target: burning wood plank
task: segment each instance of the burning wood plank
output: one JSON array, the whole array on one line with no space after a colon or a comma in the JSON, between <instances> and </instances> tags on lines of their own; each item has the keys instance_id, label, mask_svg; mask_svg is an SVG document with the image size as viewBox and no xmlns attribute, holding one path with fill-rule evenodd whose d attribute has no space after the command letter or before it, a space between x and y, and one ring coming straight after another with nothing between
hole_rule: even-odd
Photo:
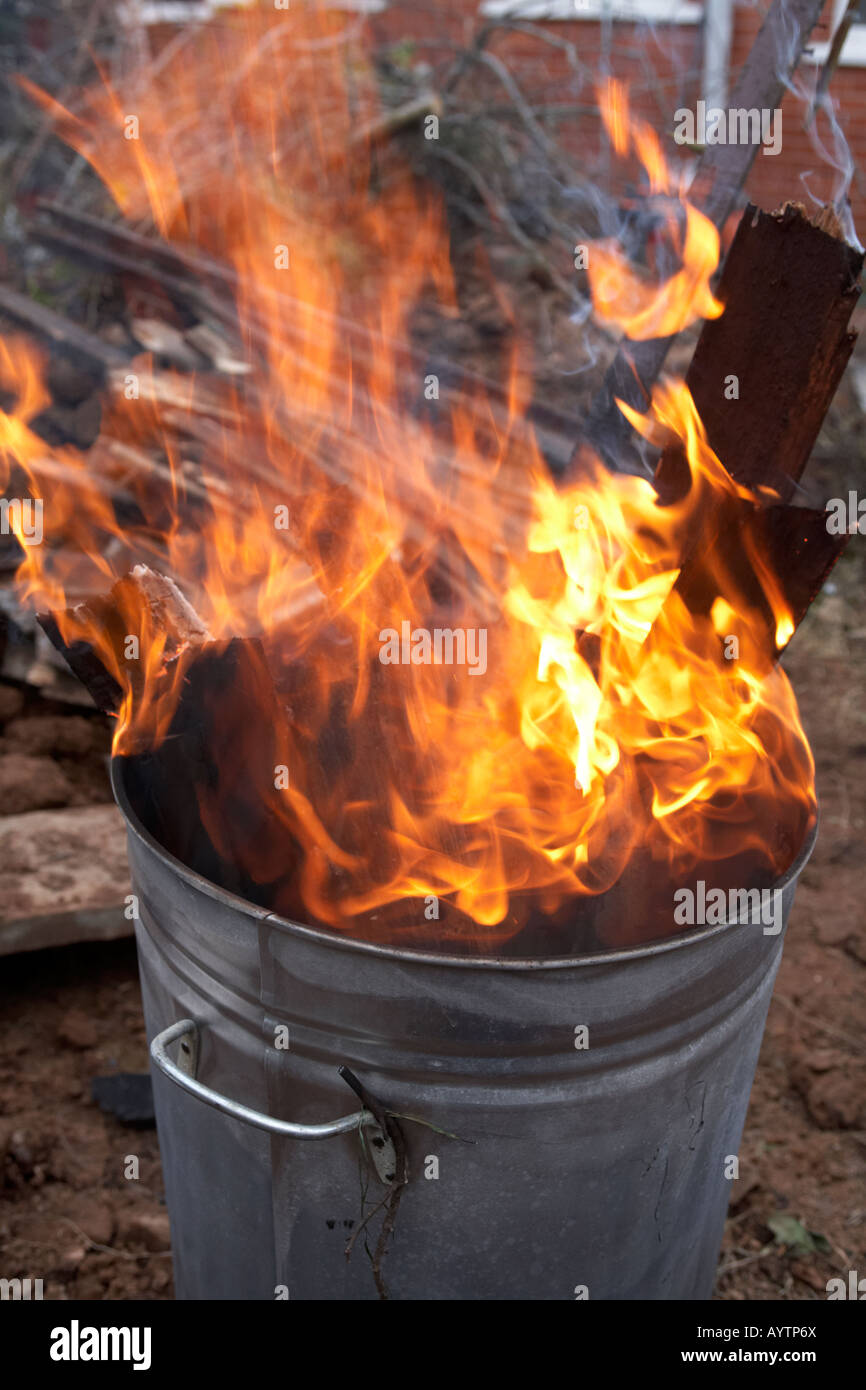
<instances>
[{"instance_id":1,"label":"burning wood plank","mask_svg":"<svg viewBox=\"0 0 866 1390\"><path fill-rule=\"evenodd\" d=\"M858 298L864 254L848 245L830 208L811 220L799 205L789 204L770 215L747 207L725 264L718 291L726 309L721 317L704 325L686 380L712 448L733 479L763 499L763 507L732 496L697 520L675 589L692 612L706 612L719 593L718 574L728 574L729 589L721 595L736 612L746 603L768 613L768 650L776 656L793 633L850 538L829 534L826 514L790 504L857 338L848 325ZM657 468L656 483L662 497L674 497L684 481L685 461L680 446L666 449ZM782 632L764 596L768 577L791 617ZM761 555L768 566L762 582L757 578Z\"/></svg>"},{"instance_id":2,"label":"burning wood plank","mask_svg":"<svg viewBox=\"0 0 866 1390\"><path fill-rule=\"evenodd\" d=\"M65 658L74 674L87 689L98 708L106 713L116 714L123 696L122 687L89 640L82 639L67 641L64 631L104 632L120 664L125 634L122 630L121 613L129 610L129 602L150 612L152 629L162 635L165 642L163 657L165 662L175 661L186 649L203 645L211 639L207 628L173 580L139 564L124 579L117 581L107 597L80 604L62 614L45 613L38 615L39 622L52 642Z\"/></svg>"},{"instance_id":3,"label":"burning wood plank","mask_svg":"<svg viewBox=\"0 0 866 1390\"><path fill-rule=\"evenodd\" d=\"M728 254L717 292L726 309L719 318L705 323L685 378L713 449L734 480L753 490L769 485L782 491L781 501L789 501L805 468L857 337L848 326L859 296L864 254L847 244L831 208L822 209L813 221L800 204L788 203L778 212L766 213L748 204Z\"/></svg>"},{"instance_id":4,"label":"burning wood plank","mask_svg":"<svg viewBox=\"0 0 866 1390\"><path fill-rule=\"evenodd\" d=\"M810 508L780 505L760 508L733 507L706 550L692 556L682 570L674 591L684 600L690 612L709 614L717 598L722 596L734 614L762 614L766 628L765 649L774 660L787 645L835 565L848 538L831 535L827 529L827 512Z\"/></svg>"},{"instance_id":5,"label":"burning wood plank","mask_svg":"<svg viewBox=\"0 0 866 1390\"><path fill-rule=\"evenodd\" d=\"M278 694L262 643L256 639L234 639L228 642L209 642L198 648L186 669L166 736L156 748L146 747L128 758L128 784L144 823L162 845L191 868L230 891L266 905L271 880L288 871L298 850L284 839L274 838L274 828L280 824L280 797L273 778L274 751L283 743L288 716L284 700ZM273 869L253 879L248 868L269 854Z\"/></svg>"}]
</instances>

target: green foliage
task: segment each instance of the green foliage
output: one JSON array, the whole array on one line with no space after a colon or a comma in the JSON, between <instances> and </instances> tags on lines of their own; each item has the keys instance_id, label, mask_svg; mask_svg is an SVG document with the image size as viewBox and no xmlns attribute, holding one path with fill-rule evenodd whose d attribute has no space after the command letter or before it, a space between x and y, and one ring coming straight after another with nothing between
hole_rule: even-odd
<instances>
[{"instance_id":1,"label":"green foliage","mask_svg":"<svg viewBox=\"0 0 866 1390\"><path fill-rule=\"evenodd\" d=\"M767 1224L773 1234L776 1244L787 1247L794 1255L804 1255L831 1252L831 1246L824 1236L808 1230L798 1219L786 1212L778 1212L769 1217Z\"/></svg>"}]
</instances>

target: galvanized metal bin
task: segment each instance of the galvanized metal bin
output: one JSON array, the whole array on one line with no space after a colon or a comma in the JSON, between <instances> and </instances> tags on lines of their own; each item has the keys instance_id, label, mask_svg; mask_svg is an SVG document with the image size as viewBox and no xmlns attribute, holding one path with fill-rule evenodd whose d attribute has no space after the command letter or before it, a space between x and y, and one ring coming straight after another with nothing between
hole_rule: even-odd
<instances>
[{"instance_id":1,"label":"galvanized metal bin","mask_svg":"<svg viewBox=\"0 0 866 1390\"><path fill-rule=\"evenodd\" d=\"M737 1152L783 937L752 923L706 928L644 947L564 960L473 960L372 946L282 920L215 887L168 855L144 829L130 804L122 761L114 768L115 794L127 821L133 886L141 908L136 928L148 1038L155 1046L155 1102L171 1223L177 1296L189 1299L374 1299L379 1297L361 1238L348 1261L343 1251L362 1211L357 1102L337 1073L346 1064L391 1111L437 1127L401 1120L412 1168L382 1271L390 1299L701 1299L710 1297L731 1185L729 1161ZM785 925L799 875L814 844L815 830L780 883ZM280 1024L289 1026L289 1050L274 1046ZM589 1048L577 1048L575 1029L589 1029Z\"/></svg>"}]
</instances>

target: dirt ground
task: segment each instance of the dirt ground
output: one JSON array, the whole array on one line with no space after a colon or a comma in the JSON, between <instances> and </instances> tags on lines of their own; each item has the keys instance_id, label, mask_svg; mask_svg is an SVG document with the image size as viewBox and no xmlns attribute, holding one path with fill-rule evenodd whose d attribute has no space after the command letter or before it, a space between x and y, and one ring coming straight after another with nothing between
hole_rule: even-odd
<instances>
[{"instance_id":1,"label":"dirt ground","mask_svg":"<svg viewBox=\"0 0 866 1390\"><path fill-rule=\"evenodd\" d=\"M45 1299L147 1299L172 1297L169 1229L155 1129L135 1130L102 1113L90 1096L92 1077L117 1072L140 1072L146 1068L146 1047L133 942L78 946L20 956L3 962L0 1041L0 1229L4 1277L43 1278ZM138 1158L138 1178L126 1178L132 1155Z\"/></svg>"}]
</instances>

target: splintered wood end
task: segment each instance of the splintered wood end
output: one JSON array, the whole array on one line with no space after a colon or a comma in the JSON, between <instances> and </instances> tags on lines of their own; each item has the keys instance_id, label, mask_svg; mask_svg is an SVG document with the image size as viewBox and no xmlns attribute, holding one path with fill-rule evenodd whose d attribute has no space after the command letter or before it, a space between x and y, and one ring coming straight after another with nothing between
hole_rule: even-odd
<instances>
[{"instance_id":1,"label":"splintered wood end","mask_svg":"<svg viewBox=\"0 0 866 1390\"><path fill-rule=\"evenodd\" d=\"M811 215L803 204L794 200L788 200L781 207L773 212L773 217L780 217L790 211L795 211L805 218L811 225L840 241L847 241L837 213L833 205L828 202Z\"/></svg>"}]
</instances>

